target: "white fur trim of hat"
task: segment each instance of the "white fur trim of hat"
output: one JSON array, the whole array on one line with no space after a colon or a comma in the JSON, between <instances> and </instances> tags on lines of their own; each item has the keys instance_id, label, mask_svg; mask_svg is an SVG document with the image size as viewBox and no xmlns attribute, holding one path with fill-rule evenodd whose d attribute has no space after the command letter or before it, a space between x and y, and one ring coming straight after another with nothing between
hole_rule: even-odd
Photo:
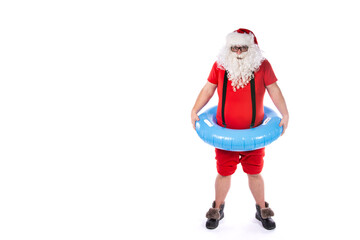
<instances>
[{"instance_id":1,"label":"white fur trim of hat","mask_svg":"<svg viewBox=\"0 0 360 240\"><path fill-rule=\"evenodd\" d=\"M256 43L254 41L254 36L252 33L246 34L248 33L239 33L235 31L227 35L226 40L226 45L229 46L241 46L245 45L250 46Z\"/></svg>"}]
</instances>

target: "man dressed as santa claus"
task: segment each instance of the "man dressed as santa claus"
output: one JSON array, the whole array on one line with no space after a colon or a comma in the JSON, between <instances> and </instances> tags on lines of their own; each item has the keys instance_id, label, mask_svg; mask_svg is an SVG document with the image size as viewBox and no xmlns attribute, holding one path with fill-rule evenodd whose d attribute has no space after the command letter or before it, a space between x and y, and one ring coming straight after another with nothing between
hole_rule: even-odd
<instances>
[{"instance_id":1,"label":"man dressed as santa claus","mask_svg":"<svg viewBox=\"0 0 360 240\"><path fill-rule=\"evenodd\" d=\"M200 92L191 112L191 120L195 130L195 122L199 121L198 112L206 105L213 95L216 89L219 97L216 117L217 123L223 127L234 129L246 129L256 127L262 123L264 116L264 108L263 101L266 89L274 104L283 117L279 125L283 127L283 135L288 125L289 116L285 100L277 83L277 79L269 62L263 55L258 45L257 39L252 31L241 28L227 35L226 40L226 44L220 53L210 72L207 82ZM265 152L265 148L250 151L242 152L227 151L215 148L215 156L218 175L215 182L215 200L206 215L207 219L206 226L209 229L214 229L218 226L219 222L224 216L224 211L225 199L230 188L231 180L231 175L235 173L238 165L240 163L244 172L248 175L249 186L256 203L256 217L262 224L264 228L270 230L276 227L275 223L272 217L274 213L265 200L264 187L264 181L261 174L263 168Z\"/></svg>"}]
</instances>

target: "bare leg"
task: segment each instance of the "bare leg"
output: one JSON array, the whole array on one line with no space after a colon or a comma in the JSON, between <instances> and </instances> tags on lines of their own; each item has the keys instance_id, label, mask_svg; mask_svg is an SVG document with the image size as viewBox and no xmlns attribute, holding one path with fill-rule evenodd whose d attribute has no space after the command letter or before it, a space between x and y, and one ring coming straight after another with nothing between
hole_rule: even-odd
<instances>
[{"instance_id":1,"label":"bare leg","mask_svg":"<svg viewBox=\"0 0 360 240\"><path fill-rule=\"evenodd\" d=\"M224 203L225 201L225 199L230 188L231 182L231 175L229 176L222 176L218 174L218 175L215 182L215 201L216 203L215 208L220 208L220 205Z\"/></svg>"},{"instance_id":2,"label":"bare leg","mask_svg":"<svg viewBox=\"0 0 360 240\"><path fill-rule=\"evenodd\" d=\"M264 186L264 181L261 175L260 174L252 175L248 174L249 184L250 189L253 196L256 202L256 204L260 206L261 208L265 208Z\"/></svg>"}]
</instances>

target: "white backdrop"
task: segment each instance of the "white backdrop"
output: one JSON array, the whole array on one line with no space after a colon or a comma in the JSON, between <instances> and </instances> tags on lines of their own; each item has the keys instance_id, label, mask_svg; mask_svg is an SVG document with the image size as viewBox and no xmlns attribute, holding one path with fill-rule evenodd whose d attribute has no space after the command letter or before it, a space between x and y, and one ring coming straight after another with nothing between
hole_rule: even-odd
<instances>
[{"instance_id":1,"label":"white backdrop","mask_svg":"<svg viewBox=\"0 0 360 240\"><path fill-rule=\"evenodd\" d=\"M0 239L141 239L145 238L192 239L297 239L321 237L351 238L357 233L358 173L358 137L360 133L358 125L358 61L360 36L357 27L359 20L355 1L159 1L36 1L1 1L0 7ZM225 217L218 229L210 231L205 228L205 214L214 199L214 183L216 171L213 149L198 138L190 123L190 111L200 90L205 83L213 63L224 42L226 34L241 27L251 29L257 37L259 45L272 65L288 105L290 120L287 133L267 148L263 175L266 185L266 197L276 214L277 230L265 231L254 218L255 205L247 185L247 179L240 167L233 177L232 187L226 201ZM204 109L217 103L216 95ZM274 107L267 96L266 105Z\"/></svg>"}]
</instances>

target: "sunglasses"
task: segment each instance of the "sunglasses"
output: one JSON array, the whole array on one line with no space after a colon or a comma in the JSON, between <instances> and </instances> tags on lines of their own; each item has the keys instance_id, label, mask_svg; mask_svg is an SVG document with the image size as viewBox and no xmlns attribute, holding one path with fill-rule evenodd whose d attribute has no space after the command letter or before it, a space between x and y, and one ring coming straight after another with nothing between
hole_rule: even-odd
<instances>
[{"instance_id":1,"label":"sunglasses","mask_svg":"<svg viewBox=\"0 0 360 240\"><path fill-rule=\"evenodd\" d=\"M241 52L245 52L248 51L248 46L232 46L231 49L232 52L238 52L236 51L241 50Z\"/></svg>"}]
</instances>

